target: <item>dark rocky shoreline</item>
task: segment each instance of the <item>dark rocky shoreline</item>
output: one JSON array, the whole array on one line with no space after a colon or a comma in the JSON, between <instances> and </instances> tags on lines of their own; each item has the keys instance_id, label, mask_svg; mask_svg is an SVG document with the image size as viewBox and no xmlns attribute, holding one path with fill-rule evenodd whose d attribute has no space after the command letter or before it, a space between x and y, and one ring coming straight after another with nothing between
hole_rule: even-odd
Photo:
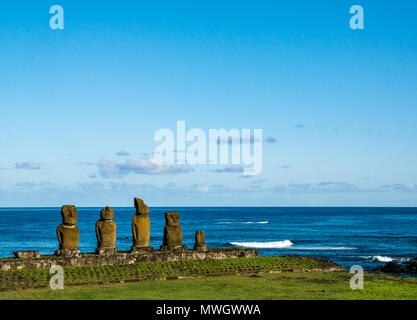
<instances>
[{"instance_id":1,"label":"dark rocky shoreline","mask_svg":"<svg viewBox=\"0 0 417 320\"><path fill-rule=\"evenodd\" d=\"M409 261L403 263L389 262L384 265L385 266L380 266L374 269L374 271L395 274L417 274L417 257Z\"/></svg>"}]
</instances>

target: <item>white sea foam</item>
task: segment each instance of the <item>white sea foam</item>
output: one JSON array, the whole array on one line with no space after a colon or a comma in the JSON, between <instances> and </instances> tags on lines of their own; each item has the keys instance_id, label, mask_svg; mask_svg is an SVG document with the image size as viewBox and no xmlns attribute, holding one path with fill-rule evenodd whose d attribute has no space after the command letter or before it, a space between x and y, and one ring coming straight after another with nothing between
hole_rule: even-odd
<instances>
[{"instance_id":1,"label":"white sea foam","mask_svg":"<svg viewBox=\"0 0 417 320\"><path fill-rule=\"evenodd\" d=\"M218 222L215 224L267 224L270 222L268 221L259 221L251 222L253 221L243 222L236 222L226 221L224 222Z\"/></svg>"},{"instance_id":2,"label":"white sea foam","mask_svg":"<svg viewBox=\"0 0 417 320\"><path fill-rule=\"evenodd\" d=\"M367 257L373 261L382 262L390 262L394 261L407 262L411 260L410 258L395 258L383 256L375 256L371 257Z\"/></svg>"},{"instance_id":3,"label":"white sea foam","mask_svg":"<svg viewBox=\"0 0 417 320\"><path fill-rule=\"evenodd\" d=\"M231 245L240 247L249 248L285 248L290 247L294 244L289 240L283 240L285 241L267 242L230 242Z\"/></svg>"},{"instance_id":4,"label":"white sea foam","mask_svg":"<svg viewBox=\"0 0 417 320\"><path fill-rule=\"evenodd\" d=\"M394 259L390 257L380 256L376 256L372 257L373 262L374 261L385 262L392 262Z\"/></svg>"},{"instance_id":5,"label":"white sea foam","mask_svg":"<svg viewBox=\"0 0 417 320\"><path fill-rule=\"evenodd\" d=\"M257 222L243 222L243 224L267 224L270 222L268 221L261 221Z\"/></svg>"},{"instance_id":6,"label":"white sea foam","mask_svg":"<svg viewBox=\"0 0 417 320\"><path fill-rule=\"evenodd\" d=\"M304 250L308 251L312 250L325 251L340 251L351 250L355 250L358 248L352 247L343 247L345 246L337 247L322 246L312 247L306 247L300 246L298 247L294 247L291 249L298 250Z\"/></svg>"},{"instance_id":7,"label":"white sea foam","mask_svg":"<svg viewBox=\"0 0 417 320\"><path fill-rule=\"evenodd\" d=\"M265 242L231 242L228 244L235 246L249 248L290 248L294 250L303 250L310 251L315 250L322 251L355 250L358 248L352 247L346 247L342 246L338 247L322 246L311 247L301 246L296 246L289 240L283 240L285 241Z\"/></svg>"},{"instance_id":8,"label":"white sea foam","mask_svg":"<svg viewBox=\"0 0 417 320\"><path fill-rule=\"evenodd\" d=\"M389 262L396 261L403 262L407 262L411 260L410 258L396 258L385 256L360 256L360 258L362 258L368 261L373 262Z\"/></svg>"},{"instance_id":9,"label":"white sea foam","mask_svg":"<svg viewBox=\"0 0 417 320\"><path fill-rule=\"evenodd\" d=\"M402 262L408 262L412 260L413 259L407 258L402 258L398 259L395 259Z\"/></svg>"}]
</instances>

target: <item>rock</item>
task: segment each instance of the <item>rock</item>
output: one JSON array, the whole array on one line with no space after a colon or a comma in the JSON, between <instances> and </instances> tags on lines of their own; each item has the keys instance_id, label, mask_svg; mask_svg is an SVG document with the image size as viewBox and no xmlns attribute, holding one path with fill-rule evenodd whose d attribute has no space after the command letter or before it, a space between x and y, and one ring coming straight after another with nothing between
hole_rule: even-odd
<instances>
[{"instance_id":1,"label":"rock","mask_svg":"<svg viewBox=\"0 0 417 320\"><path fill-rule=\"evenodd\" d=\"M132 247L130 253L136 255L147 255L154 252L154 248L152 246L149 246L145 247Z\"/></svg>"},{"instance_id":2,"label":"rock","mask_svg":"<svg viewBox=\"0 0 417 320\"><path fill-rule=\"evenodd\" d=\"M40 252L38 251L14 251L13 254L14 254L16 258L21 259L27 259L40 258Z\"/></svg>"},{"instance_id":3,"label":"rock","mask_svg":"<svg viewBox=\"0 0 417 320\"><path fill-rule=\"evenodd\" d=\"M135 248L149 247L150 233L150 221L148 216L149 210L148 206L144 203L142 199L134 198L134 204L136 209L136 213L132 219L132 223L133 243L132 250L135 250Z\"/></svg>"},{"instance_id":4,"label":"rock","mask_svg":"<svg viewBox=\"0 0 417 320\"><path fill-rule=\"evenodd\" d=\"M81 256L80 252L79 250L69 249L59 249L61 250L57 250L55 253L56 256L59 256L63 258L80 258Z\"/></svg>"},{"instance_id":5,"label":"rock","mask_svg":"<svg viewBox=\"0 0 417 320\"><path fill-rule=\"evenodd\" d=\"M417 274L417 259L415 258L409 261L408 261L403 264L399 264L394 262L389 262L382 266L377 267L374 271L388 273L398 273L413 274Z\"/></svg>"},{"instance_id":6,"label":"rock","mask_svg":"<svg viewBox=\"0 0 417 320\"><path fill-rule=\"evenodd\" d=\"M205 241L204 230L198 230L195 234L195 241L194 250L206 250L207 248L205 244Z\"/></svg>"},{"instance_id":7,"label":"rock","mask_svg":"<svg viewBox=\"0 0 417 320\"><path fill-rule=\"evenodd\" d=\"M100 213L101 219L96 222L96 226L95 231L96 229L97 245L97 249L114 249L116 242L116 224L113 220L114 216L114 209L109 207L105 207Z\"/></svg>"},{"instance_id":8,"label":"rock","mask_svg":"<svg viewBox=\"0 0 417 320\"><path fill-rule=\"evenodd\" d=\"M162 250L177 249L186 247L182 245L182 229L179 224L179 212L165 212L165 220L166 224L164 230L163 240L163 244L161 247Z\"/></svg>"},{"instance_id":9,"label":"rock","mask_svg":"<svg viewBox=\"0 0 417 320\"><path fill-rule=\"evenodd\" d=\"M116 248L96 248L96 254L102 256L111 256L116 254L117 252L118 254L118 249Z\"/></svg>"},{"instance_id":10,"label":"rock","mask_svg":"<svg viewBox=\"0 0 417 320\"><path fill-rule=\"evenodd\" d=\"M414 258L413 260L406 262L405 267L405 272L411 274L417 274L417 258Z\"/></svg>"},{"instance_id":11,"label":"rock","mask_svg":"<svg viewBox=\"0 0 417 320\"><path fill-rule=\"evenodd\" d=\"M57 227L57 235L59 243L59 250L78 250L79 240L79 230L76 225L77 219L77 211L75 206L69 205L64 205L61 210L61 214L63 221L63 223Z\"/></svg>"},{"instance_id":12,"label":"rock","mask_svg":"<svg viewBox=\"0 0 417 320\"><path fill-rule=\"evenodd\" d=\"M389 262L384 265L385 266L380 266L375 269L375 271L389 273L404 273L405 271L404 267L401 265L394 262Z\"/></svg>"}]
</instances>

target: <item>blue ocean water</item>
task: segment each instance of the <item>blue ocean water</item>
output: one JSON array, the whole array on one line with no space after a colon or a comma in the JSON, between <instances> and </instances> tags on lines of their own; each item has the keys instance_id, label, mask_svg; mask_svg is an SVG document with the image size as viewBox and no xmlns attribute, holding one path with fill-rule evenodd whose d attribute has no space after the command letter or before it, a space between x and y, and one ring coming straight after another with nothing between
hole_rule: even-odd
<instances>
[{"instance_id":1,"label":"blue ocean water","mask_svg":"<svg viewBox=\"0 0 417 320\"><path fill-rule=\"evenodd\" d=\"M151 245L158 249L162 242L164 223L164 211L179 211L183 235L183 241L188 247L193 248L195 231L205 229L206 244L210 247L231 247L236 246L260 248L260 255L283 255L294 254L309 255L329 259L346 267L356 264L362 265L365 269L371 269L391 259L398 261L417 257L417 208L240 208L150 208L151 232ZM0 208L0 257L11 257L14 250L38 250L43 254L51 254L57 249L56 228L61 222L60 208ZM96 249L95 223L99 216L101 208L78 208L78 226L80 230L80 251L85 252L92 252ZM117 247L121 250L128 250L132 244L131 227L131 218L135 212L135 208L115 208L115 221L117 225Z\"/></svg>"}]
</instances>

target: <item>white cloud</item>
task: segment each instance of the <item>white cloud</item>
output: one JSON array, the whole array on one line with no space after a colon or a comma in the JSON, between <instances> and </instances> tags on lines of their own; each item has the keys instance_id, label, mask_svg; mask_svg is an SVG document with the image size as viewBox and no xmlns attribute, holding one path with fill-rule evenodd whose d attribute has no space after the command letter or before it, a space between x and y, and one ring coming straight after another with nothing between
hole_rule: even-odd
<instances>
[{"instance_id":1,"label":"white cloud","mask_svg":"<svg viewBox=\"0 0 417 320\"><path fill-rule=\"evenodd\" d=\"M265 141L268 143L272 144L277 143L277 139L274 137L271 136L267 137Z\"/></svg>"},{"instance_id":2,"label":"white cloud","mask_svg":"<svg viewBox=\"0 0 417 320\"><path fill-rule=\"evenodd\" d=\"M28 161L30 162L15 163L15 168L17 169L21 169L36 170L40 169L40 164L32 161Z\"/></svg>"},{"instance_id":3,"label":"white cloud","mask_svg":"<svg viewBox=\"0 0 417 320\"><path fill-rule=\"evenodd\" d=\"M244 168L241 166L237 166L237 165L235 166L230 166L214 170L213 171L213 172L220 173L239 173L243 172Z\"/></svg>"},{"instance_id":4,"label":"white cloud","mask_svg":"<svg viewBox=\"0 0 417 320\"><path fill-rule=\"evenodd\" d=\"M284 182L284 183L273 188L272 187L272 191L284 194L293 194L316 193L324 193L347 192L352 192L371 191L369 190L363 190L356 186L352 184L345 182L330 182L308 183L298 183Z\"/></svg>"},{"instance_id":5,"label":"white cloud","mask_svg":"<svg viewBox=\"0 0 417 320\"><path fill-rule=\"evenodd\" d=\"M173 175L183 173L187 173L193 171L191 167L186 165L180 166L169 163L160 164L156 160L152 159L147 159L143 158L137 161L132 160L128 160L120 164L113 161L104 160L100 160L97 166L98 166L100 175L104 178L119 178L127 175L132 173L150 175Z\"/></svg>"},{"instance_id":6,"label":"white cloud","mask_svg":"<svg viewBox=\"0 0 417 320\"><path fill-rule=\"evenodd\" d=\"M206 185L202 186L197 186L197 191L203 192L205 193L209 192L209 187Z\"/></svg>"},{"instance_id":7,"label":"white cloud","mask_svg":"<svg viewBox=\"0 0 417 320\"><path fill-rule=\"evenodd\" d=\"M382 188L385 191L390 191L388 190L397 191L417 191L417 185L415 184L385 184L387 185L383 185Z\"/></svg>"},{"instance_id":8,"label":"white cloud","mask_svg":"<svg viewBox=\"0 0 417 320\"><path fill-rule=\"evenodd\" d=\"M122 151L117 152L116 155L119 156L130 156L130 153L127 152L122 150Z\"/></svg>"},{"instance_id":9,"label":"white cloud","mask_svg":"<svg viewBox=\"0 0 417 320\"><path fill-rule=\"evenodd\" d=\"M260 141L257 137L253 136L247 137L232 137L230 136L226 139L228 140L224 140L219 137L217 139L217 144L227 144L227 143L231 145L234 143L247 144L259 143Z\"/></svg>"}]
</instances>

